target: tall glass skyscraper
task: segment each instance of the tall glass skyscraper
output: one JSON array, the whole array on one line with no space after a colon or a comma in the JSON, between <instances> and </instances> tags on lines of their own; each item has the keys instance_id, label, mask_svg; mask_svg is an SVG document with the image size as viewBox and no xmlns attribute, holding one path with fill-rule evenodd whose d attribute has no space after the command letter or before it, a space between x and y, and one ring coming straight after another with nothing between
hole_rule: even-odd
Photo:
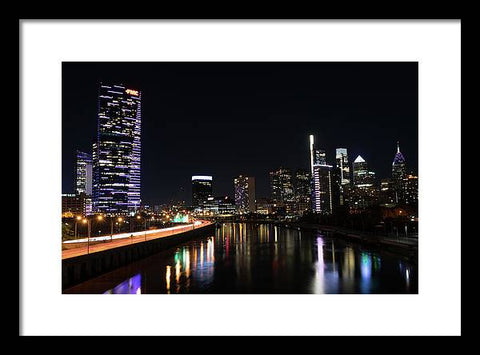
<instances>
[{"instance_id":1,"label":"tall glass skyscraper","mask_svg":"<svg viewBox=\"0 0 480 355\"><path fill-rule=\"evenodd\" d=\"M397 142L397 151L394 158L392 165L392 178L396 195L396 203L404 201L405 194L404 187L404 180L406 177L406 163L405 159L403 155L400 151L399 142Z\"/></svg>"},{"instance_id":2,"label":"tall glass skyscraper","mask_svg":"<svg viewBox=\"0 0 480 355\"><path fill-rule=\"evenodd\" d=\"M315 140L313 135L309 135L310 149L311 174L312 178L312 198L311 200L313 213L331 214L333 209L332 206L332 166L327 164L325 151L317 148L315 144Z\"/></svg>"},{"instance_id":3,"label":"tall glass skyscraper","mask_svg":"<svg viewBox=\"0 0 480 355\"><path fill-rule=\"evenodd\" d=\"M213 179L212 176L200 176L192 176L192 207L203 207L208 200L208 198L213 198L213 192L212 183Z\"/></svg>"},{"instance_id":4,"label":"tall glass skyscraper","mask_svg":"<svg viewBox=\"0 0 480 355\"><path fill-rule=\"evenodd\" d=\"M310 210L311 210L311 177L310 172L302 169L298 169L295 173L294 180L295 209L296 215L301 215Z\"/></svg>"},{"instance_id":5,"label":"tall glass skyscraper","mask_svg":"<svg viewBox=\"0 0 480 355\"><path fill-rule=\"evenodd\" d=\"M326 155L325 150L319 149L314 149L314 164L319 165L327 165L326 159Z\"/></svg>"},{"instance_id":6,"label":"tall glass skyscraper","mask_svg":"<svg viewBox=\"0 0 480 355\"><path fill-rule=\"evenodd\" d=\"M291 216L294 212L295 204L295 198L294 191L292 174L290 169L281 167L278 170L269 172L270 177L271 197L273 202L276 204L284 205L287 214Z\"/></svg>"},{"instance_id":7,"label":"tall glass skyscraper","mask_svg":"<svg viewBox=\"0 0 480 355\"><path fill-rule=\"evenodd\" d=\"M408 205L416 205L418 202L418 176L411 174L410 174L404 179L405 193L405 197L404 195L405 203Z\"/></svg>"},{"instance_id":8,"label":"tall glass skyscraper","mask_svg":"<svg viewBox=\"0 0 480 355\"><path fill-rule=\"evenodd\" d=\"M255 178L240 175L234 179L234 184L235 204L237 212L244 213L251 213L255 212Z\"/></svg>"},{"instance_id":9,"label":"tall glass skyscraper","mask_svg":"<svg viewBox=\"0 0 480 355\"><path fill-rule=\"evenodd\" d=\"M393 183L391 179L383 179L380 181L379 200L380 205L390 207L394 206L397 201L396 198L396 194Z\"/></svg>"},{"instance_id":10,"label":"tall glass skyscraper","mask_svg":"<svg viewBox=\"0 0 480 355\"><path fill-rule=\"evenodd\" d=\"M97 139L93 146L93 211L97 213L104 213L108 215L120 215L133 214L140 207L141 199L140 193L141 183L140 167L141 159L141 91L134 89L128 88L123 85L110 85L101 83L99 87L98 100L98 122Z\"/></svg>"},{"instance_id":11,"label":"tall glass skyscraper","mask_svg":"<svg viewBox=\"0 0 480 355\"><path fill-rule=\"evenodd\" d=\"M88 153L82 152L77 150L76 155L75 174L76 184L75 191L77 195L84 192L87 196L92 194L92 155Z\"/></svg>"},{"instance_id":12,"label":"tall glass skyscraper","mask_svg":"<svg viewBox=\"0 0 480 355\"><path fill-rule=\"evenodd\" d=\"M349 197L350 189L350 172L347 148L336 148L336 166L334 170L334 203L335 207L342 206L347 206L349 202L350 196Z\"/></svg>"},{"instance_id":13,"label":"tall glass skyscraper","mask_svg":"<svg viewBox=\"0 0 480 355\"><path fill-rule=\"evenodd\" d=\"M352 165L353 175L353 188L351 200L351 208L364 208L372 205L376 203L377 196L377 192L375 186L375 173L368 170L368 166L366 161L359 155L355 160Z\"/></svg>"},{"instance_id":14,"label":"tall glass skyscraper","mask_svg":"<svg viewBox=\"0 0 480 355\"><path fill-rule=\"evenodd\" d=\"M327 214L331 214L333 209L332 206L332 165L314 165L313 184L313 206L314 212L318 213Z\"/></svg>"},{"instance_id":15,"label":"tall glass skyscraper","mask_svg":"<svg viewBox=\"0 0 480 355\"><path fill-rule=\"evenodd\" d=\"M341 185L349 184L350 182L350 171L349 167L347 149L345 148L337 148L336 151L336 167L339 168Z\"/></svg>"},{"instance_id":16,"label":"tall glass skyscraper","mask_svg":"<svg viewBox=\"0 0 480 355\"><path fill-rule=\"evenodd\" d=\"M363 185L368 184L370 183L369 178L367 162L359 155L354 161L352 165L353 169L353 180L354 186L359 186Z\"/></svg>"}]
</instances>

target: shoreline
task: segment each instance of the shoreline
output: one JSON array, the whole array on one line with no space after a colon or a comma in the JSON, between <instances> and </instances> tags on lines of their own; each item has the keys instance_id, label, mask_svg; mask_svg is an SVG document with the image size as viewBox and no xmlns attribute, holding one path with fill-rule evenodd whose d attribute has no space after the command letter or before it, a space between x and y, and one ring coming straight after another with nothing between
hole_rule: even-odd
<instances>
[{"instance_id":1,"label":"shoreline","mask_svg":"<svg viewBox=\"0 0 480 355\"><path fill-rule=\"evenodd\" d=\"M418 237L404 237L394 238L383 235L377 235L356 230L352 230L340 227L306 223L265 220L251 220L249 221L223 221L217 223L245 223L272 224L286 228L299 230L318 231L325 232L327 236L341 239L347 241L351 241L377 248L381 250L388 251L396 254L400 254L417 259L418 255Z\"/></svg>"}]
</instances>

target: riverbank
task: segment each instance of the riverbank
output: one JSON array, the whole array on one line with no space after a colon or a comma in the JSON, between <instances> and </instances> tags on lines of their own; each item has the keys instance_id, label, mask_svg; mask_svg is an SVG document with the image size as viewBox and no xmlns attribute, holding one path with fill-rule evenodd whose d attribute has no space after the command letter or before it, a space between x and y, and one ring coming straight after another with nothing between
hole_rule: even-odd
<instances>
[{"instance_id":1,"label":"riverbank","mask_svg":"<svg viewBox=\"0 0 480 355\"><path fill-rule=\"evenodd\" d=\"M405 254L409 256L416 256L418 252L418 237L390 237L378 234L363 232L335 226L329 226L317 224L313 224L294 222L275 222L275 225L279 225L286 228L310 230L317 230L322 232L331 237L344 239L368 245L372 247L376 247L393 252Z\"/></svg>"},{"instance_id":2,"label":"riverbank","mask_svg":"<svg viewBox=\"0 0 480 355\"><path fill-rule=\"evenodd\" d=\"M410 237L401 236L395 237L349 229L340 227L299 222L292 222L273 220L249 220L247 221L236 221L236 223L253 223L255 224L270 223L279 227L288 228L299 230L320 231L330 237L342 239L355 242L395 253L397 253L416 258L418 253L418 236L408 236Z\"/></svg>"}]
</instances>

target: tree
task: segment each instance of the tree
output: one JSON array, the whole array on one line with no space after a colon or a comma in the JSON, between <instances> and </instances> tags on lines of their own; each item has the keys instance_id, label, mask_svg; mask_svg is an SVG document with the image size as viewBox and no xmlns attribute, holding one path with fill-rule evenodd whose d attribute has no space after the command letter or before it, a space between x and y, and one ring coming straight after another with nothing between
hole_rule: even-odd
<instances>
[{"instance_id":1,"label":"tree","mask_svg":"<svg viewBox=\"0 0 480 355\"><path fill-rule=\"evenodd\" d=\"M62 223L62 240L64 240L73 239L74 237L72 229L70 225L66 223Z\"/></svg>"}]
</instances>

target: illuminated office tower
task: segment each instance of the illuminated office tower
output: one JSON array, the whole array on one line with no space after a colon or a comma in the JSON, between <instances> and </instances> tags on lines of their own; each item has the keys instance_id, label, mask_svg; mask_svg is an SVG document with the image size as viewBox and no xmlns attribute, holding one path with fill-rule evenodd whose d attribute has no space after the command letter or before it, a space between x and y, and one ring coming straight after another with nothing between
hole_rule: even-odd
<instances>
[{"instance_id":1,"label":"illuminated office tower","mask_svg":"<svg viewBox=\"0 0 480 355\"><path fill-rule=\"evenodd\" d=\"M92 195L92 155L81 151L77 151L76 154L75 175L76 181L76 188L75 190L77 195L83 192L87 195Z\"/></svg>"},{"instance_id":2,"label":"illuminated office tower","mask_svg":"<svg viewBox=\"0 0 480 355\"><path fill-rule=\"evenodd\" d=\"M395 206L396 200L396 195L393 183L391 179L382 179L380 183L379 200L380 205L388 207L392 207Z\"/></svg>"},{"instance_id":3,"label":"illuminated office tower","mask_svg":"<svg viewBox=\"0 0 480 355\"><path fill-rule=\"evenodd\" d=\"M220 215L224 215L229 216L234 214L235 212L235 205L234 200L227 196L223 196L219 197L214 198L217 202L218 210L218 214Z\"/></svg>"},{"instance_id":4,"label":"illuminated office tower","mask_svg":"<svg viewBox=\"0 0 480 355\"><path fill-rule=\"evenodd\" d=\"M338 170L339 168L340 177L340 181L341 185L345 185L350 183L350 172L348 160L347 149L343 148L337 148L336 151L336 166Z\"/></svg>"},{"instance_id":5,"label":"illuminated office tower","mask_svg":"<svg viewBox=\"0 0 480 355\"><path fill-rule=\"evenodd\" d=\"M333 192L334 205L335 207L342 206L347 206L349 202L350 198L350 171L347 150L346 148L336 148L336 164L333 175L334 181L333 186L334 194Z\"/></svg>"},{"instance_id":6,"label":"illuminated office tower","mask_svg":"<svg viewBox=\"0 0 480 355\"><path fill-rule=\"evenodd\" d=\"M204 206L207 202L209 198L213 197L213 191L212 184L213 180L212 176L202 176L196 175L198 176L192 176L192 206L196 208L200 208Z\"/></svg>"},{"instance_id":7,"label":"illuminated office tower","mask_svg":"<svg viewBox=\"0 0 480 355\"><path fill-rule=\"evenodd\" d=\"M332 165L314 165L313 184L313 206L314 212L324 214L331 214L333 210L332 203Z\"/></svg>"},{"instance_id":8,"label":"illuminated office tower","mask_svg":"<svg viewBox=\"0 0 480 355\"><path fill-rule=\"evenodd\" d=\"M314 165L327 165L326 160L326 155L325 150L319 149L314 149Z\"/></svg>"},{"instance_id":9,"label":"illuminated office tower","mask_svg":"<svg viewBox=\"0 0 480 355\"><path fill-rule=\"evenodd\" d=\"M375 187L375 173L368 170L368 166L366 161L359 155L355 160L352 165L353 175L353 189L351 197L351 208L363 208L371 206L376 202L377 194Z\"/></svg>"},{"instance_id":10,"label":"illuminated office tower","mask_svg":"<svg viewBox=\"0 0 480 355\"><path fill-rule=\"evenodd\" d=\"M62 217L71 217L84 216L85 206L85 193L81 192L80 194L62 194Z\"/></svg>"},{"instance_id":11,"label":"illuminated office tower","mask_svg":"<svg viewBox=\"0 0 480 355\"><path fill-rule=\"evenodd\" d=\"M346 205L346 202L344 198L344 194L343 187L349 185L341 185L341 173L339 168L336 166L332 168L331 174L332 194L332 213L339 210L339 208Z\"/></svg>"},{"instance_id":12,"label":"illuminated office tower","mask_svg":"<svg viewBox=\"0 0 480 355\"><path fill-rule=\"evenodd\" d=\"M356 159L354 161L352 165L353 175L353 182L354 186L357 186L366 183L366 178L368 170L367 164L365 160L359 155L358 155Z\"/></svg>"},{"instance_id":13,"label":"illuminated office tower","mask_svg":"<svg viewBox=\"0 0 480 355\"><path fill-rule=\"evenodd\" d=\"M290 169L281 167L278 170L270 172L270 180L271 194L272 202L279 207L278 205L283 205L285 209L287 215L292 215L294 211L295 205L294 189L293 186L292 175Z\"/></svg>"},{"instance_id":14,"label":"illuminated office tower","mask_svg":"<svg viewBox=\"0 0 480 355\"><path fill-rule=\"evenodd\" d=\"M312 183L312 197L311 199L313 212L324 214L331 214L333 210L332 205L332 166L326 163L326 158L325 151L317 148L315 144L314 135L309 135L310 149L310 156Z\"/></svg>"},{"instance_id":15,"label":"illuminated office tower","mask_svg":"<svg viewBox=\"0 0 480 355\"><path fill-rule=\"evenodd\" d=\"M98 213L104 213L108 215L120 215L133 214L140 206L141 199L140 195L141 179L140 171L141 149L141 92L121 85L114 85L100 84L98 98L98 122L97 139L93 147L93 212Z\"/></svg>"},{"instance_id":16,"label":"illuminated office tower","mask_svg":"<svg viewBox=\"0 0 480 355\"><path fill-rule=\"evenodd\" d=\"M314 155L315 145L314 141L314 137L313 135L309 135L309 141L310 159L310 171L312 177L313 175Z\"/></svg>"},{"instance_id":17,"label":"illuminated office tower","mask_svg":"<svg viewBox=\"0 0 480 355\"><path fill-rule=\"evenodd\" d=\"M404 195L405 203L408 205L417 205L418 201L418 176L412 175L414 174L410 174L404 178Z\"/></svg>"},{"instance_id":18,"label":"illuminated office tower","mask_svg":"<svg viewBox=\"0 0 480 355\"><path fill-rule=\"evenodd\" d=\"M396 202L403 202L405 197L404 184L404 180L406 177L406 164L405 159L403 155L400 151L399 142L397 142L397 151L394 158L392 165L392 178L396 195Z\"/></svg>"},{"instance_id":19,"label":"illuminated office tower","mask_svg":"<svg viewBox=\"0 0 480 355\"><path fill-rule=\"evenodd\" d=\"M236 209L238 213L251 213L255 212L255 181L254 177L249 177L240 175L234 179L234 185L235 203Z\"/></svg>"},{"instance_id":20,"label":"illuminated office tower","mask_svg":"<svg viewBox=\"0 0 480 355\"><path fill-rule=\"evenodd\" d=\"M74 171L75 181L75 192L77 196L81 199L83 208L82 213L84 215L90 215L92 212L92 155L87 153L83 152L77 150L76 154L75 173Z\"/></svg>"},{"instance_id":21,"label":"illuminated office tower","mask_svg":"<svg viewBox=\"0 0 480 355\"><path fill-rule=\"evenodd\" d=\"M295 174L294 179L294 186L295 208L295 214L300 215L311 209L311 176L309 172L302 169L298 169Z\"/></svg>"},{"instance_id":22,"label":"illuminated office tower","mask_svg":"<svg viewBox=\"0 0 480 355\"><path fill-rule=\"evenodd\" d=\"M368 170L368 166L366 161L359 155L355 160L352 165L353 169L353 183L355 187L370 187L374 185L375 181L375 173Z\"/></svg>"}]
</instances>

